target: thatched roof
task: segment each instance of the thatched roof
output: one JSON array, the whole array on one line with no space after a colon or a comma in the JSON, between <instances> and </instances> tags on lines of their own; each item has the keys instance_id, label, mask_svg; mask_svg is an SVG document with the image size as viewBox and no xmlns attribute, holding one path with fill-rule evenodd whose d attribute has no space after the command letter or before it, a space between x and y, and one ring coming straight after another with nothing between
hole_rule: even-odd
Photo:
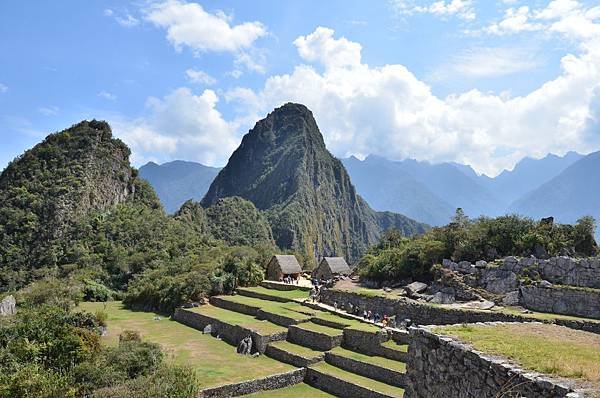
<instances>
[{"instance_id":1,"label":"thatched roof","mask_svg":"<svg viewBox=\"0 0 600 398\"><path fill-rule=\"evenodd\" d=\"M279 266L283 274L294 274L301 273L302 271L301 267L294 255L275 255L271 261L275 260Z\"/></svg>"},{"instance_id":2,"label":"thatched roof","mask_svg":"<svg viewBox=\"0 0 600 398\"><path fill-rule=\"evenodd\" d=\"M324 257L321 263L325 262L328 266L333 274L342 274L347 275L351 273L350 267L342 257Z\"/></svg>"}]
</instances>

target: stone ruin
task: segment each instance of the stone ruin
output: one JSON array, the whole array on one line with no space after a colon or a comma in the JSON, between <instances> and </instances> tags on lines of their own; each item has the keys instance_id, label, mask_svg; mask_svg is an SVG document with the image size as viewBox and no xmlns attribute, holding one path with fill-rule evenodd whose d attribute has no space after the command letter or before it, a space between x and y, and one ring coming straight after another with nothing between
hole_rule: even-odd
<instances>
[{"instance_id":1,"label":"stone ruin","mask_svg":"<svg viewBox=\"0 0 600 398\"><path fill-rule=\"evenodd\" d=\"M9 295L2 299L0 303L0 316L5 316L14 315L16 312L16 301L14 297L15 296Z\"/></svg>"}]
</instances>

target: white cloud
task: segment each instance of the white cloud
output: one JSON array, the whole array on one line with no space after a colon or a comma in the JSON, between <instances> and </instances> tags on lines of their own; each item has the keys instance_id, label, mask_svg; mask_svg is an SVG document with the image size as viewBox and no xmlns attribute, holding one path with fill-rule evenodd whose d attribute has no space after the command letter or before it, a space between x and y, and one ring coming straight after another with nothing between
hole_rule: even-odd
<instances>
[{"instance_id":1,"label":"white cloud","mask_svg":"<svg viewBox=\"0 0 600 398\"><path fill-rule=\"evenodd\" d=\"M244 50L249 49L257 39L267 34L266 28L259 22L246 22L236 25L231 25L231 18L220 12L213 14L206 12L200 4L174 0L169 0L152 5L147 11L146 18L152 23L167 30L167 40L179 51L186 46L197 52L213 51L218 52L226 52L237 54Z\"/></svg>"},{"instance_id":2,"label":"white cloud","mask_svg":"<svg viewBox=\"0 0 600 398\"><path fill-rule=\"evenodd\" d=\"M97 94L99 98L100 97L111 101L113 101L117 99L117 96L114 94L103 90L104 91L101 91Z\"/></svg>"},{"instance_id":3,"label":"white cloud","mask_svg":"<svg viewBox=\"0 0 600 398\"><path fill-rule=\"evenodd\" d=\"M120 25L124 27L129 28L134 27L140 24L140 20L136 18L131 14L127 13L123 16L117 14L114 10L108 8L103 11L103 15L107 17L112 17Z\"/></svg>"},{"instance_id":4,"label":"white cloud","mask_svg":"<svg viewBox=\"0 0 600 398\"><path fill-rule=\"evenodd\" d=\"M495 47L478 47L468 49L456 55L450 59L440 68L433 73L428 80L435 81L443 80L457 76L462 77L471 77L475 78L500 76L509 75L533 69L541 65L536 55L531 49L527 48Z\"/></svg>"},{"instance_id":5,"label":"white cloud","mask_svg":"<svg viewBox=\"0 0 600 398\"><path fill-rule=\"evenodd\" d=\"M473 0L444 0L436 1L427 5L421 5L423 2L411 0L392 0L391 3L394 10L401 15L426 14L431 14L438 17L445 18L452 17L454 16L466 20L471 21L476 19L476 13L473 4Z\"/></svg>"},{"instance_id":6,"label":"white cloud","mask_svg":"<svg viewBox=\"0 0 600 398\"><path fill-rule=\"evenodd\" d=\"M222 165L238 143L235 133L238 126L235 122L230 123L224 120L217 108L218 96L213 90L205 89L201 95L196 95L188 88L183 87L175 90L161 99L152 97L147 100L148 115L134 120L115 118L111 121L115 133L127 143L132 149L134 163L140 164L149 160L165 161L177 159L187 159L194 160L210 165Z\"/></svg>"},{"instance_id":7,"label":"white cloud","mask_svg":"<svg viewBox=\"0 0 600 398\"><path fill-rule=\"evenodd\" d=\"M8 91L8 86L4 85L6 84L0 83L0 93L4 93Z\"/></svg>"},{"instance_id":8,"label":"white cloud","mask_svg":"<svg viewBox=\"0 0 600 398\"><path fill-rule=\"evenodd\" d=\"M226 99L236 101L257 119L273 108L289 101L304 103L313 111L329 148L338 156L376 154L395 159L413 157L422 160L467 162L479 171L494 175L506 168L511 168L524 156L543 156L549 152L560 153L570 150L586 151L600 146L600 136L585 132L590 118L590 104L594 93L600 86L600 39L582 43L580 55L569 54L563 57L559 76L525 95L512 98L504 94L484 93L474 90L441 98L434 95L430 87L402 65L369 66L360 61L360 45L343 38L335 38L331 29L319 28L314 32L295 41L300 56L307 61L325 66L322 73L312 65L299 65L289 74L270 76L261 91L239 88L228 93ZM465 73L484 75L496 72L498 65L465 66L466 57L461 67ZM503 59L501 65L508 66Z\"/></svg>"},{"instance_id":9,"label":"white cloud","mask_svg":"<svg viewBox=\"0 0 600 398\"><path fill-rule=\"evenodd\" d=\"M188 69L185 73L190 82L198 84L207 85L213 85L217 83L216 79L205 72L200 70Z\"/></svg>"},{"instance_id":10,"label":"white cloud","mask_svg":"<svg viewBox=\"0 0 600 398\"><path fill-rule=\"evenodd\" d=\"M106 9L103 11L103 15L105 16L109 16L107 17L113 16L114 12L112 9Z\"/></svg>"},{"instance_id":11,"label":"white cloud","mask_svg":"<svg viewBox=\"0 0 600 398\"><path fill-rule=\"evenodd\" d=\"M46 116L54 116L58 114L59 110L59 108L55 106L49 106L45 107L40 107L38 110L40 113Z\"/></svg>"}]
</instances>

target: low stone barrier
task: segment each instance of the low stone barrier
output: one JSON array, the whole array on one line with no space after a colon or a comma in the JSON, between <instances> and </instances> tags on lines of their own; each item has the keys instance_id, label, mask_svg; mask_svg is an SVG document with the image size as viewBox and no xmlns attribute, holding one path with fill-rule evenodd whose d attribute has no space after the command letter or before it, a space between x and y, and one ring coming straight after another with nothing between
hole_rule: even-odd
<instances>
[{"instance_id":1,"label":"low stone barrier","mask_svg":"<svg viewBox=\"0 0 600 398\"><path fill-rule=\"evenodd\" d=\"M266 288L277 290L284 291L298 290L307 291L307 292L311 290L311 287L280 283L272 281L265 280L260 283L260 285Z\"/></svg>"},{"instance_id":2,"label":"low stone barrier","mask_svg":"<svg viewBox=\"0 0 600 398\"><path fill-rule=\"evenodd\" d=\"M300 320L286 316L270 312L266 312L262 310L258 310L256 315L258 319L267 320L273 323L277 324L281 326L288 327L299 323L306 322L310 319L304 319Z\"/></svg>"},{"instance_id":3,"label":"low stone barrier","mask_svg":"<svg viewBox=\"0 0 600 398\"><path fill-rule=\"evenodd\" d=\"M248 297L258 298L259 299L272 301L283 302L291 302L295 300L291 299L290 299L282 297L265 294L251 290L238 289L236 292L240 295Z\"/></svg>"},{"instance_id":4,"label":"low stone barrier","mask_svg":"<svg viewBox=\"0 0 600 398\"><path fill-rule=\"evenodd\" d=\"M232 397L250 394L262 391L279 389L303 382L305 377L306 369L296 369L288 372L274 375L263 378L236 383L228 384L212 388L203 389L200 393L198 398L221 398Z\"/></svg>"},{"instance_id":5,"label":"low stone barrier","mask_svg":"<svg viewBox=\"0 0 600 398\"><path fill-rule=\"evenodd\" d=\"M229 300L223 298L219 296L212 296L209 300L210 303L215 306L218 307L236 312L245 314L253 316L256 316L259 308L247 304L236 302Z\"/></svg>"},{"instance_id":6,"label":"low stone barrier","mask_svg":"<svg viewBox=\"0 0 600 398\"><path fill-rule=\"evenodd\" d=\"M340 397L365 398L390 398L388 395L354 384L334 376L324 373L312 368L308 368L306 372L305 382L310 385L321 390Z\"/></svg>"},{"instance_id":7,"label":"low stone barrier","mask_svg":"<svg viewBox=\"0 0 600 398\"><path fill-rule=\"evenodd\" d=\"M344 337L342 345L345 348L363 353L369 355L377 355L389 359L404 362L406 359L407 354L404 352L383 346L380 344L388 341L393 336L389 333L374 333L352 328L348 328L343 330ZM409 336L405 333L401 341L407 341Z\"/></svg>"},{"instance_id":8,"label":"low stone barrier","mask_svg":"<svg viewBox=\"0 0 600 398\"><path fill-rule=\"evenodd\" d=\"M560 287L555 286L547 287L535 286L522 286L520 289L520 295L519 300L521 305L531 310L591 318L600 319L600 289L591 289Z\"/></svg>"},{"instance_id":9,"label":"low stone barrier","mask_svg":"<svg viewBox=\"0 0 600 398\"><path fill-rule=\"evenodd\" d=\"M325 355L325 361L332 365L350 372L364 376L385 383L399 387L405 387L405 374L399 371L390 369L370 363L360 361L331 352L327 352Z\"/></svg>"},{"instance_id":10,"label":"low stone barrier","mask_svg":"<svg viewBox=\"0 0 600 398\"><path fill-rule=\"evenodd\" d=\"M321 318L316 317L311 319L312 322L320 325L329 327L337 329L343 329L348 325L343 323Z\"/></svg>"},{"instance_id":11,"label":"low stone barrier","mask_svg":"<svg viewBox=\"0 0 600 398\"><path fill-rule=\"evenodd\" d=\"M205 315L179 308L174 312L173 319L181 323L199 330L203 331L206 326L211 325L211 334L215 336L219 336L228 343L236 346L248 335L252 335L253 344L252 351L257 352L264 353L269 342L285 340L287 336L287 332L283 332L269 335L262 335L251 329L245 328L238 325L233 325L223 322L218 319L209 317Z\"/></svg>"},{"instance_id":12,"label":"low stone barrier","mask_svg":"<svg viewBox=\"0 0 600 398\"><path fill-rule=\"evenodd\" d=\"M321 299L323 303L331 305L336 301L346 303L351 302L361 308L367 308L374 312L378 312L381 314L396 315L398 321L408 318L420 325L441 325L484 322L526 322L539 321L529 317L518 315L496 312L460 309L456 308L446 308L420 303L404 298L395 299L375 296L364 296L353 292L334 289L324 289L321 293ZM559 324L568 327L598 333L600 327L597 322L581 320L574 322L568 322L557 320L538 320L542 322Z\"/></svg>"},{"instance_id":13,"label":"low stone barrier","mask_svg":"<svg viewBox=\"0 0 600 398\"><path fill-rule=\"evenodd\" d=\"M331 336L327 334L321 333L296 326L290 326L288 329L288 340L294 343L322 351L328 351L340 345L344 335Z\"/></svg>"},{"instance_id":14,"label":"low stone barrier","mask_svg":"<svg viewBox=\"0 0 600 398\"><path fill-rule=\"evenodd\" d=\"M278 347L272 345L268 345L265 354L270 357L279 361L290 364L297 367L307 367L318 362L322 361L324 358L324 353L311 358L307 358L284 350Z\"/></svg>"},{"instance_id":15,"label":"low stone barrier","mask_svg":"<svg viewBox=\"0 0 600 398\"><path fill-rule=\"evenodd\" d=\"M503 359L489 357L473 350L467 346L448 337L441 337L424 328L410 328L411 337L407 367L407 395L411 398L457 398L476 397L480 398L515 397L542 398L579 397L569 388L543 375L522 370L508 363Z\"/></svg>"}]
</instances>

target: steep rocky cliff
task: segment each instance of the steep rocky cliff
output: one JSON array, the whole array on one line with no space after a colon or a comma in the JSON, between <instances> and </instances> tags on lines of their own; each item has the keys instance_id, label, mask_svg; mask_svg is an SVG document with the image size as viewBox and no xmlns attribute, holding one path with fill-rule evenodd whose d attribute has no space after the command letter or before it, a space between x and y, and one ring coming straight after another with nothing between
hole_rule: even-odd
<instances>
[{"instance_id":1,"label":"steep rocky cliff","mask_svg":"<svg viewBox=\"0 0 600 398\"><path fill-rule=\"evenodd\" d=\"M383 230L390 228L397 228L407 235L423 232L426 226L399 214L388 213L382 214L373 211L357 193L342 163L328 152L321 134L312 114L304 105L289 103L276 109L261 121L243 138L242 142L213 182L202 202L206 208L222 197L239 196L249 200L265 213L271 226L276 243L283 248L290 248L304 252L309 259L321 256L340 255L354 261L372 244L376 242Z\"/></svg>"}]
</instances>

